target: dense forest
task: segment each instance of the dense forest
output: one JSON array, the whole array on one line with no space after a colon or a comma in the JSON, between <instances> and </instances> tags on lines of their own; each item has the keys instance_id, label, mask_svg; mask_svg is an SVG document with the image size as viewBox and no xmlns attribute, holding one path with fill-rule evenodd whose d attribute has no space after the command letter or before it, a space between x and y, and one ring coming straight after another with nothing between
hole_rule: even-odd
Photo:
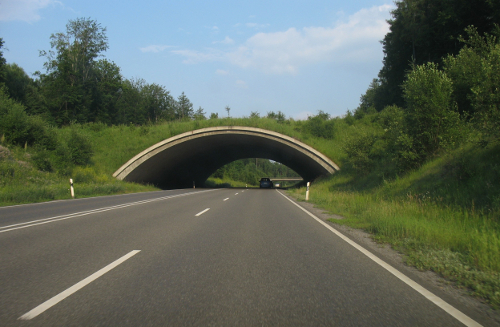
<instances>
[{"instance_id":1,"label":"dense forest","mask_svg":"<svg viewBox=\"0 0 500 327\"><path fill-rule=\"evenodd\" d=\"M484 146L497 144L500 133L500 99L499 95L500 77L500 2L487 0L472 1L454 0L442 1L418 0L397 1L390 21L390 29L383 41L384 60L378 78L373 80L365 94L361 96L359 107L353 113L348 112L347 118L360 120L369 115L383 130L360 131L360 137L352 141L346 147L349 156L348 165L360 172L368 172L376 166L387 172L404 172L418 167L430 158L434 158L441 152L472 141Z\"/></svg>"},{"instance_id":2,"label":"dense forest","mask_svg":"<svg viewBox=\"0 0 500 327\"><path fill-rule=\"evenodd\" d=\"M361 107L365 110L371 107L379 111L389 105L405 106L405 100L401 86L406 78L407 73L416 66L431 62L436 63L440 68L444 67L444 59L450 55L457 55L465 45L461 37L466 34L465 29L473 26L480 35L493 32L500 21L500 3L495 0L479 0L475 1L459 0L444 0L440 1L426 0L405 0L395 2L396 8L392 12L392 19L388 21L390 29L382 41L384 55L383 66L378 75L361 101Z\"/></svg>"}]
</instances>

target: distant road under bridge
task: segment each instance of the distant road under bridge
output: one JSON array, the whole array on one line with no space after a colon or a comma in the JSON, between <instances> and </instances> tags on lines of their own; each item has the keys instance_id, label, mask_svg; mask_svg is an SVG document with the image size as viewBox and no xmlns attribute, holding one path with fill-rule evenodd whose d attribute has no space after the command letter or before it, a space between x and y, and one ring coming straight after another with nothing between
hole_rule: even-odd
<instances>
[{"instance_id":1,"label":"distant road under bridge","mask_svg":"<svg viewBox=\"0 0 500 327\"><path fill-rule=\"evenodd\" d=\"M156 144L136 155L116 171L113 175L118 179L132 182L152 184L165 189L193 187L193 183L201 186L217 169L235 160L247 158L264 158L279 162L289 167L295 171L306 181L310 181L322 175L329 175L340 169L332 160L313 148L291 137L276 132L258 128L234 126L220 126L191 131L170 138Z\"/></svg>"},{"instance_id":2,"label":"distant road under bridge","mask_svg":"<svg viewBox=\"0 0 500 327\"><path fill-rule=\"evenodd\" d=\"M271 181L303 181L303 178L299 177L270 177Z\"/></svg>"}]
</instances>

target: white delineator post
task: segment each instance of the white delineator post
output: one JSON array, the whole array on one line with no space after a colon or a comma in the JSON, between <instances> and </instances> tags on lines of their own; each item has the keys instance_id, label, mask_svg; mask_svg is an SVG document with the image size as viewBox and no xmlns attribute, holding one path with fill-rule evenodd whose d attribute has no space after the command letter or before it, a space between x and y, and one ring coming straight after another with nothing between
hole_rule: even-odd
<instances>
[{"instance_id":1,"label":"white delineator post","mask_svg":"<svg viewBox=\"0 0 500 327\"><path fill-rule=\"evenodd\" d=\"M309 194L310 182L307 182L306 196L305 200L308 201L309 199Z\"/></svg>"},{"instance_id":2,"label":"white delineator post","mask_svg":"<svg viewBox=\"0 0 500 327\"><path fill-rule=\"evenodd\" d=\"M71 179L70 179L70 189L71 195L74 200L75 197L73 184L73 180Z\"/></svg>"}]
</instances>

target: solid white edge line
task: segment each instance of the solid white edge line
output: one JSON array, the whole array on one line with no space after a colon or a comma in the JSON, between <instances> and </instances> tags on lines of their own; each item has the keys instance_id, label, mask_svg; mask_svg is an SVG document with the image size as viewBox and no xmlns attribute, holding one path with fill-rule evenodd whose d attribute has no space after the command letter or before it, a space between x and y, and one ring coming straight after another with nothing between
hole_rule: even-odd
<instances>
[{"instance_id":1,"label":"solid white edge line","mask_svg":"<svg viewBox=\"0 0 500 327\"><path fill-rule=\"evenodd\" d=\"M54 203L66 201L73 201L71 202L77 201L81 201L94 199L100 197L117 197L133 195L140 194L144 192L136 192L134 193L118 194L101 196L85 197L84 198L68 199L52 200L41 202L27 203L23 204L4 206L0 207L0 211L5 208L8 208L24 206L41 205ZM161 190L159 191L150 191L149 193L169 192L174 190Z\"/></svg>"},{"instance_id":2,"label":"solid white edge line","mask_svg":"<svg viewBox=\"0 0 500 327\"><path fill-rule=\"evenodd\" d=\"M202 211L195 215L197 217L201 215L210 210L210 208L206 208L206 209Z\"/></svg>"},{"instance_id":3,"label":"solid white edge line","mask_svg":"<svg viewBox=\"0 0 500 327\"><path fill-rule=\"evenodd\" d=\"M45 311L79 290L111 270L141 251L139 250L134 250L118 259L91 275L69 288L48 300L18 318L18 320L30 320L34 318Z\"/></svg>"},{"instance_id":4,"label":"solid white edge line","mask_svg":"<svg viewBox=\"0 0 500 327\"><path fill-rule=\"evenodd\" d=\"M389 272L412 288L439 307L466 326L471 327L481 327L483 326L466 315L426 289L405 275L358 244L350 239L322 220L277 190L276 191L286 199L295 205L325 227L362 253L378 264Z\"/></svg>"},{"instance_id":5,"label":"solid white edge line","mask_svg":"<svg viewBox=\"0 0 500 327\"><path fill-rule=\"evenodd\" d=\"M230 198L226 198L222 201L226 201Z\"/></svg>"},{"instance_id":6,"label":"solid white edge line","mask_svg":"<svg viewBox=\"0 0 500 327\"><path fill-rule=\"evenodd\" d=\"M26 222L12 225L4 226L0 226L0 233L2 233L19 229L45 224L57 221L80 217L83 216L95 213L100 213L111 210L123 208L136 205L142 204L174 198L200 193L213 191L217 189L215 189L213 190L197 191L168 196L157 198L139 201L128 203L107 207L101 208L80 212L64 215L41 219Z\"/></svg>"}]
</instances>

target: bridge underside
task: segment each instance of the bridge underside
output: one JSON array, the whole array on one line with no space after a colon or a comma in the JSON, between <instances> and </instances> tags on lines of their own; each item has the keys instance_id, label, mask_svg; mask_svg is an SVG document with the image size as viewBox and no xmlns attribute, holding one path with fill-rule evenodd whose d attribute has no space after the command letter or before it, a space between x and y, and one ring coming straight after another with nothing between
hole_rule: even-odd
<instances>
[{"instance_id":1,"label":"bridge underside","mask_svg":"<svg viewBox=\"0 0 500 327\"><path fill-rule=\"evenodd\" d=\"M128 181L152 184L165 189L193 187L193 183L200 186L219 168L235 160L246 158L266 158L282 163L294 170L306 181L312 180L322 175L329 175L339 168L330 160L308 146L289 137L273 132L255 128L243 127L215 127L195 131L176 136L155 145L137 155L118 170L113 176Z\"/></svg>"}]
</instances>

